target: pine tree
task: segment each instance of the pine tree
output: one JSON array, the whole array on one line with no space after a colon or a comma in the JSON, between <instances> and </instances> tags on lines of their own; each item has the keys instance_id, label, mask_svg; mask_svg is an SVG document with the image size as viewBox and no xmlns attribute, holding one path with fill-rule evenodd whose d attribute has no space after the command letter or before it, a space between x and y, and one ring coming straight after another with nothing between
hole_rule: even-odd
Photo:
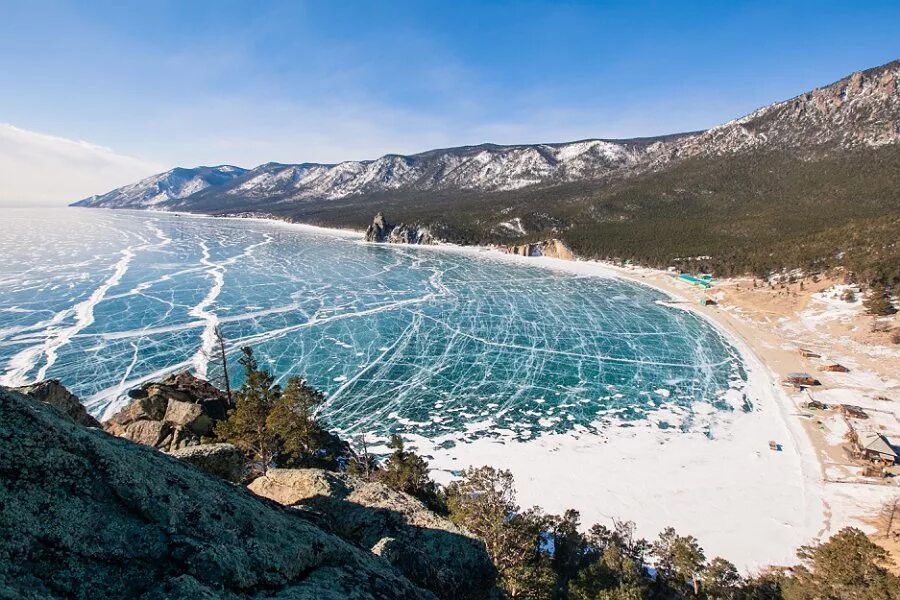
<instances>
[{"instance_id":1,"label":"pine tree","mask_svg":"<svg viewBox=\"0 0 900 600\"><path fill-rule=\"evenodd\" d=\"M535 511L521 512L515 502L515 493L512 474L508 471L485 467L468 469L459 481L454 482L448 489L448 505L451 519L482 539L499 575L499 583L506 596L512 598L551 598L554 590L555 576L551 568L549 557L541 551L541 539L544 522L543 517Z\"/></svg>"},{"instance_id":2,"label":"pine tree","mask_svg":"<svg viewBox=\"0 0 900 600\"><path fill-rule=\"evenodd\" d=\"M576 578L580 570L585 566L590 558L587 551L588 547L588 542L584 534L580 532L580 515L578 511L569 508L562 516L551 515L547 517L544 527L546 537L551 541L553 550L551 560L551 566L556 575L556 596L565 597L571 581Z\"/></svg>"},{"instance_id":3,"label":"pine tree","mask_svg":"<svg viewBox=\"0 0 900 600\"><path fill-rule=\"evenodd\" d=\"M411 495L419 499L431 508L439 511L443 510L443 503L436 484L430 479L427 462L415 453L406 450L401 436L393 434L387 446L394 451L383 464L383 470L378 473L379 479L391 488Z\"/></svg>"},{"instance_id":4,"label":"pine tree","mask_svg":"<svg viewBox=\"0 0 900 600\"><path fill-rule=\"evenodd\" d=\"M783 597L787 600L814 598L885 599L900 598L900 580L887 569L893 564L888 552L874 543L860 530L848 527L841 530L824 543L818 545L801 547L797 554L804 565L793 569L794 575L782 583Z\"/></svg>"},{"instance_id":5,"label":"pine tree","mask_svg":"<svg viewBox=\"0 0 900 600\"><path fill-rule=\"evenodd\" d=\"M701 579L703 591L709 600L728 600L734 597L734 592L742 585L742 579L734 564L720 557L716 557L704 568Z\"/></svg>"},{"instance_id":6,"label":"pine tree","mask_svg":"<svg viewBox=\"0 0 900 600\"><path fill-rule=\"evenodd\" d=\"M348 474L368 480L372 477L372 475L378 472L380 468L375 457L368 452L367 444L365 434L361 434L360 439L360 446L363 452L353 454L347 463L346 470Z\"/></svg>"},{"instance_id":7,"label":"pine tree","mask_svg":"<svg viewBox=\"0 0 900 600\"><path fill-rule=\"evenodd\" d=\"M679 536L673 528L669 527L660 532L658 539L652 546L652 551L657 559L657 567L658 579L662 582L670 584L684 593L699 594L699 576L705 565L706 559L703 551L694 536Z\"/></svg>"},{"instance_id":8,"label":"pine tree","mask_svg":"<svg viewBox=\"0 0 900 600\"><path fill-rule=\"evenodd\" d=\"M868 314L876 316L888 316L897 312L890 300L890 295L888 290L873 289L869 297L864 301L864 305Z\"/></svg>"},{"instance_id":9,"label":"pine tree","mask_svg":"<svg viewBox=\"0 0 900 600\"><path fill-rule=\"evenodd\" d=\"M226 393L229 405L233 403L233 396L230 383L227 360L226 347L226 339L222 328L217 324L213 330L216 348L216 359L219 363L222 373L221 381Z\"/></svg>"},{"instance_id":10,"label":"pine tree","mask_svg":"<svg viewBox=\"0 0 900 600\"><path fill-rule=\"evenodd\" d=\"M321 436L321 430L315 418L315 411L324 400L324 394L308 385L302 377L293 376L288 379L287 386L274 404L266 422L268 428L279 441L279 464L286 466L310 466L318 448L318 443Z\"/></svg>"},{"instance_id":11,"label":"pine tree","mask_svg":"<svg viewBox=\"0 0 900 600\"><path fill-rule=\"evenodd\" d=\"M270 412L280 397L282 391L274 382L274 377L266 371L260 369L251 348L243 346L240 362L245 371L245 381L235 396L235 407L229 411L227 419L219 423L216 429L217 436L243 450L262 472L266 472L272 462L276 439L267 422Z\"/></svg>"}]
</instances>

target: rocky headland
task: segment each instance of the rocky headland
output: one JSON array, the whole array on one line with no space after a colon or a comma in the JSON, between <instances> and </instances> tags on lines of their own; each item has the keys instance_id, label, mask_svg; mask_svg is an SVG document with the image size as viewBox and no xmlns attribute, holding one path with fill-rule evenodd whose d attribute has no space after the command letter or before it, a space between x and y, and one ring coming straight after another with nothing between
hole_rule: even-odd
<instances>
[{"instance_id":1,"label":"rocky headland","mask_svg":"<svg viewBox=\"0 0 900 600\"><path fill-rule=\"evenodd\" d=\"M382 212L378 212L374 218L372 223L365 232L365 241L376 243L429 245L441 242L433 236L429 228L403 224L390 224ZM557 238L543 240L518 244L498 245L492 246L498 250L508 254L531 257L537 257L541 256L566 260L573 260L577 258L573 250L563 241Z\"/></svg>"},{"instance_id":2,"label":"rocky headland","mask_svg":"<svg viewBox=\"0 0 900 600\"><path fill-rule=\"evenodd\" d=\"M428 228L400 223L396 224L388 223L383 213L379 212L374 218L373 222L367 229L365 233L365 240L369 242L399 244L414 244L429 245L439 242L432 235Z\"/></svg>"},{"instance_id":3,"label":"rocky headland","mask_svg":"<svg viewBox=\"0 0 900 600\"><path fill-rule=\"evenodd\" d=\"M536 242L513 245L504 245L496 246L499 250L509 254L532 257L538 257L540 256L565 260L575 260L576 256L572 249L560 239L553 238Z\"/></svg>"}]
</instances>

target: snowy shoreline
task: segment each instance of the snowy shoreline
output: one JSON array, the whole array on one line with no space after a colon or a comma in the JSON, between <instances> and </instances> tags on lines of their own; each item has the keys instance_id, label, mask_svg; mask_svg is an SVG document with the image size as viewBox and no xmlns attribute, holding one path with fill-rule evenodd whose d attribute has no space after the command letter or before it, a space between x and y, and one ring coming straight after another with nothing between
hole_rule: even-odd
<instances>
[{"instance_id":1,"label":"snowy shoreline","mask_svg":"<svg viewBox=\"0 0 900 600\"><path fill-rule=\"evenodd\" d=\"M689 311L707 321L738 350L748 376L744 391L755 405L752 413L715 414L713 440L698 432L681 433L658 429L650 422L641 427L609 427L599 434L584 433L548 434L529 441L487 439L458 443L450 449L441 448L447 440L409 436L416 448L430 457L435 478L446 484L462 468L487 464L514 472L521 506L537 505L551 513L573 508L580 511L584 527L597 522L609 524L613 518L635 520L640 535L651 538L668 525L697 538L710 556L722 555L747 573L771 564L790 564L796 561L795 550L826 533L823 480L817 456L799 421L789 415L793 408L776 375L737 332L673 288L643 279L642 273L672 278L664 272L647 269L628 269L601 262L511 255L489 247L440 245L416 247L433 251L449 251L585 276L620 278L655 289L670 298L672 308ZM777 440L783 450L773 453L768 447L769 440Z\"/></svg>"}]
</instances>

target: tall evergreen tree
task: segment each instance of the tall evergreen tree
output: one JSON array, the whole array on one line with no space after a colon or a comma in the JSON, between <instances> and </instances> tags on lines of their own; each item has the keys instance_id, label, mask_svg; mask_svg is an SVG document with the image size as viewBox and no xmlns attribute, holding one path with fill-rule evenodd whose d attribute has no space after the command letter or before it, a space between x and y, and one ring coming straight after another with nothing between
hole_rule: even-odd
<instances>
[{"instance_id":1,"label":"tall evergreen tree","mask_svg":"<svg viewBox=\"0 0 900 600\"><path fill-rule=\"evenodd\" d=\"M281 395L280 387L274 383L274 378L267 370L261 370L251 348L243 346L240 362L245 372L245 381L235 396L235 407L229 411L227 419L219 423L216 429L217 436L241 448L260 471L264 472L271 466L277 438L268 425L269 414Z\"/></svg>"},{"instance_id":2,"label":"tall evergreen tree","mask_svg":"<svg viewBox=\"0 0 900 600\"><path fill-rule=\"evenodd\" d=\"M657 568L658 580L674 587L683 593L699 595L700 589L700 575L705 565L706 559L703 551L694 536L679 536L673 528L669 527L662 531L652 547L652 551L657 559Z\"/></svg>"},{"instance_id":3,"label":"tall evergreen tree","mask_svg":"<svg viewBox=\"0 0 900 600\"><path fill-rule=\"evenodd\" d=\"M891 301L889 290L885 289L874 288L870 293L869 297L863 303L868 314L875 316L888 316L897 312Z\"/></svg>"},{"instance_id":4,"label":"tall evergreen tree","mask_svg":"<svg viewBox=\"0 0 900 600\"><path fill-rule=\"evenodd\" d=\"M384 483L393 489L409 494L417 498L433 509L443 512L443 503L437 485L430 479L427 462L414 452L407 451L401 436L393 434L388 444L388 448L392 449L392 453L384 463L383 468L378 474L378 478Z\"/></svg>"},{"instance_id":5,"label":"tall evergreen tree","mask_svg":"<svg viewBox=\"0 0 900 600\"><path fill-rule=\"evenodd\" d=\"M826 542L818 545L801 547L797 554L804 565L794 569L794 576L785 579L781 586L784 600L804 600L816 598L832 598L844 600L900 600L900 579L887 570L893 563L887 551L875 544L860 530L848 527L841 530Z\"/></svg>"},{"instance_id":6,"label":"tall evergreen tree","mask_svg":"<svg viewBox=\"0 0 900 600\"><path fill-rule=\"evenodd\" d=\"M315 419L315 411L324 400L324 394L307 384L303 378L294 376L289 378L286 387L274 404L267 418L267 428L279 439L279 464L287 466L310 466L318 448L322 432Z\"/></svg>"},{"instance_id":7,"label":"tall evergreen tree","mask_svg":"<svg viewBox=\"0 0 900 600\"><path fill-rule=\"evenodd\" d=\"M468 469L459 481L454 482L448 489L448 505L451 519L482 538L498 572L500 587L509 598L551 598L554 590L555 579L548 556L541 551L542 517L534 511L521 512L515 501L515 491L511 472L487 467Z\"/></svg>"}]
</instances>

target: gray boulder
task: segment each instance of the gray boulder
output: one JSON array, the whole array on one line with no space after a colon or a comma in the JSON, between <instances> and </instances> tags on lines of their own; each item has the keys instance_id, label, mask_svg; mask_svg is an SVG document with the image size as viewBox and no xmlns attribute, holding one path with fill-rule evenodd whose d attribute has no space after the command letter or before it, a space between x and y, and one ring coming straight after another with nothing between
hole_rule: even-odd
<instances>
[{"instance_id":1,"label":"gray boulder","mask_svg":"<svg viewBox=\"0 0 900 600\"><path fill-rule=\"evenodd\" d=\"M246 470L245 457L242 451L234 445L227 443L217 443L213 444L205 444L177 449L168 454L196 467L201 470L231 482L238 483L244 479Z\"/></svg>"},{"instance_id":2,"label":"gray boulder","mask_svg":"<svg viewBox=\"0 0 900 600\"><path fill-rule=\"evenodd\" d=\"M0 596L14 598L108 598L112 599L235 598L359 599L434 598L414 585L383 560L323 530L298 511L288 510L154 450L74 423L47 405L0 387L0 543Z\"/></svg>"},{"instance_id":3,"label":"gray boulder","mask_svg":"<svg viewBox=\"0 0 900 600\"><path fill-rule=\"evenodd\" d=\"M103 426L95 418L88 414L85 408L77 397L70 392L57 379L49 379L27 386L15 388L19 392L42 402L49 404L69 416L73 421L84 426L98 428Z\"/></svg>"},{"instance_id":4,"label":"gray boulder","mask_svg":"<svg viewBox=\"0 0 900 600\"><path fill-rule=\"evenodd\" d=\"M443 598L486 598L493 587L496 573L482 540L430 510L418 500L406 494L395 491L380 483L316 469L273 469L250 484L249 489L259 495L284 505L297 507L313 515L321 525L379 555L415 583Z\"/></svg>"}]
</instances>

